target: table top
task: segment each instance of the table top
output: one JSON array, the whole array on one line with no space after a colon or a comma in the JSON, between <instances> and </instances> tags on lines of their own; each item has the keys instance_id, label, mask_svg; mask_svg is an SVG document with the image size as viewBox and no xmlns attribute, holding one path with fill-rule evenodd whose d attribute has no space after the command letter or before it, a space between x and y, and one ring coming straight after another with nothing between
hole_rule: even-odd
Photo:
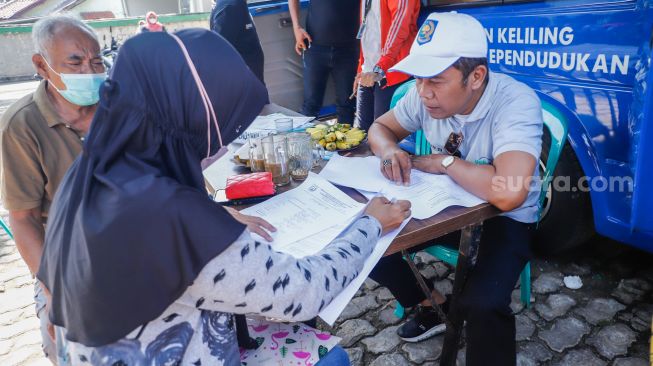
<instances>
[{"instance_id":1,"label":"table top","mask_svg":"<svg viewBox=\"0 0 653 366\"><path fill-rule=\"evenodd\" d=\"M447 234L461 229L469 225L481 223L485 220L496 216L501 212L496 208L488 203L484 203L470 208L457 206L451 206L430 218L422 220L412 219L394 240L384 255L393 254ZM227 177L237 174L251 173L248 167L236 163L226 157L214 163L215 167L210 168L214 175L211 180L215 182L214 186L217 190L224 189ZM338 187L358 202L365 202L366 198L354 189L343 187ZM366 144L361 144L359 148L352 151L347 155L356 156L369 156L371 152ZM292 181L289 185L276 188L279 194L299 186L301 182ZM279 111L278 105L267 108L267 114ZM323 161L321 165L312 171L319 172L326 163ZM248 207L244 205L234 207L239 210ZM230 146L230 152L234 152L238 147Z\"/></svg>"}]
</instances>

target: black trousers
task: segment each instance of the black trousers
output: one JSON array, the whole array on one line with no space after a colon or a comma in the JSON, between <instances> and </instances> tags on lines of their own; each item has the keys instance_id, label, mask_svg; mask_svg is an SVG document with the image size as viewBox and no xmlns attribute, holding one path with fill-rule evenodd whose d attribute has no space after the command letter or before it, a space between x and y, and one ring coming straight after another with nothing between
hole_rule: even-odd
<instances>
[{"instance_id":1,"label":"black trousers","mask_svg":"<svg viewBox=\"0 0 653 366\"><path fill-rule=\"evenodd\" d=\"M534 225L521 223L503 216L485 221L476 264L469 274L462 295L459 300L467 324L466 328L467 366L484 365L516 365L515 319L510 308L511 295L517 280L525 265L531 258L530 246ZM381 259L370 275L371 278L389 289L402 306L411 307L423 301L425 297L405 260L398 253ZM457 246L460 236L460 231L440 238L434 243L423 244L410 250L415 252L434 244ZM427 284L432 285L427 279Z\"/></svg>"},{"instance_id":2,"label":"black trousers","mask_svg":"<svg viewBox=\"0 0 653 366\"><path fill-rule=\"evenodd\" d=\"M390 86L382 87L377 83L372 87L359 87L357 95L356 116L356 120L361 129L368 130L374 121L390 109L390 103L393 95L396 90L401 84L397 84Z\"/></svg>"},{"instance_id":3,"label":"black trousers","mask_svg":"<svg viewBox=\"0 0 653 366\"><path fill-rule=\"evenodd\" d=\"M354 123L355 101L349 99L356 74L359 51L359 45L355 42L349 45L327 46L314 44L306 50L303 57L304 69L304 100L301 114L308 116L318 116L322 106L329 76L332 75L335 85L337 119L339 123Z\"/></svg>"}]
</instances>

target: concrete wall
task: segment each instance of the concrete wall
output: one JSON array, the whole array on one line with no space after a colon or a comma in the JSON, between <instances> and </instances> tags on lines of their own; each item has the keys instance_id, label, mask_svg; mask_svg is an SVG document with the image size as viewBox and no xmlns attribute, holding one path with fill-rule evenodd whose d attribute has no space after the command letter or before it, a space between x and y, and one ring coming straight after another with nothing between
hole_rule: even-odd
<instances>
[{"instance_id":1,"label":"concrete wall","mask_svg":"<svg viewBox=\"0 0 653 366\"><path fill-rule=\"evenodd\" d=\"M86 0L69 11L74 14L79 14L80 12L97 11L112 11L116 18L123 18L127 15L123 8L122 0ZM61 1L57 0L58 1L47 1L40 5L34 7L19 16L22 18L28 18L45 16L45 15L50 14L60 7ZM172 13L176 13L176 11L172 11Z\"/></svg>"},{"instance_id":2,"label":"concrete wall","mask_svg":"<svg viewBox=\"0 0 653 366\"><path fill-rule=\"evenodd\" d=\"M84 12L107 11L111 11L116 18L123 18L129 16L124 9L121 1L90 0L92 1L87 0L75 7L72 11L78 14Z\"/></svg>"},{"instance_id":3,"label":"concrete wall","mask_svg":"<svg viewBox=\"0 0 653 366\"><path fill-rule=\"evenodd\" d=\"M190 5L190 11L191 13L204 12L209 12L212 10L213 2L212 0L191 0Z\"/></svg>"},{"instance_id":4,"label":"concrete wall","mask_svg":"<svg viewBox=\"0 0 653 366\"><path fill-rule=\"evenodd\" d=\"M15 80L23 79L27 76L35 73L31 60L31 56L33 53L32 43L30 37L30 33L11 33L9 34L0 34L0 50L2 50L0 57L0 81L16 79Z\"/></svg>"},{"instance_id":5,"label":"concrete wall","mask_svg":"<svg viewBox=\"0 0 653 366\"><path fill-rule=\"evenodd\" d=\"M35 71L32 65L31 58L34 52L31 40L31 25L0 27L0 73L0 81L28 79L34 75ZM88 22L97 32L101 48L110 43L112 33L120 44L137 32L139 18L128 18L124 19L95 21ZM176 15L161 15L159 18L169 31L186 28L197 27L208 28L208 13L198 13L200 14Z\"/></svg>"},{"instance_id":6,"label":"concrete wall","mask_svg":"<svg viewBox=\"0 0 653 366\"><path fill-rule=\"evenodd\" d=\"M135 17L144 17L148 11L153 11L159 14L175 14L180 12L179 1L177 0L125 0L126 11L128 16Z\"/></svg>"},{"instance_id":7,"label":"concrete wall","mask_svg":"<svg viewBox=\"0 0 653 366\"><path fill-rule=\"evenodd\" d=\"M158 14L175 14L180 13L179 2L178 0L103 0L86 0L69 11L75 14L86 11L112 11L116 18L133 17L144 17L147 11L154 11ZM31 9L20 16L23 18L38 17L46 15L51 13L59 7L61 1L47 1ZM193 0L200 2L209 0ZM202 9L192 12L202 12ZM211 11L210 7L204 11Z\"/></svg>"}]
</instances>

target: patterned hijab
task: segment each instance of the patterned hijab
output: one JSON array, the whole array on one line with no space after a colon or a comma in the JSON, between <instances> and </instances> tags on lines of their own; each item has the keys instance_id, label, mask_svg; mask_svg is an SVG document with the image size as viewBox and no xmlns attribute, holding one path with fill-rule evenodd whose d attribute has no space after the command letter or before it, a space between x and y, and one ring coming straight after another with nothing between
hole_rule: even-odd
<instances>
[{"instance_id":1,"label":"patterned hijab","mask_svg":"<svg viewBox=\"0 0 653 366\"><path fill-rule=\"evenodd\" d=\"M252 122L267 100L267 92L263 85L251 72L233 48L217 34L205 30L194 29L177 32L178 40L168 33L144 33L130 39L122 46L110 77L101 88L100 103L82 152L68 172L55 197L46 231L45 246L38 277L52 294L50 317L53 324L66 328L68 340L95 347L115 342L139 326L157 317L185 291L206 264L239 237L245 228L209 198L205 190L200 160L217 153L221 145L232 141ZM204 88L199 87L178 41L185 46ZM209 113L203 102L210 99L219 127L207 120Z\"/></svg>"}]
</instances>

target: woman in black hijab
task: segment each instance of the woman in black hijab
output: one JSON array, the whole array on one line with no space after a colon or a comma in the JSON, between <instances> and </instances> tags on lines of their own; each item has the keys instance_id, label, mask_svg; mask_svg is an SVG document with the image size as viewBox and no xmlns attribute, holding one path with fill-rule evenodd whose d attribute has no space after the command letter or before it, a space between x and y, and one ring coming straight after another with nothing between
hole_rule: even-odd
<instances>
[{"instance_id":1,"label":"woman in black hijab","mask_svg":"<svg viewBox=\"0 0 653 366\"><path fill-rule=\"evenodd\" d=\"M235 218L206 196L201 168L214 158L251 123L264 104L268 93L231 46L215 33L203 30L184 30L173 35L165 33L145 33L128 40L121 49L109 80L102 86L100 104L81 155L73 164L55 197L46 232L45 247L38 278L51 294L49 316L61 334L60 364L127 365L175 364L190 365L240 365L232 314L254 313L290 321L300 321L312 318L355 277L383 231L395 228L409 213L409 203L374 199L365 213L343 235L314 256L297 259L275 251L268 245L253 241L245 225L253 220L240 214Z\"/></svg>"}]
</instances>

